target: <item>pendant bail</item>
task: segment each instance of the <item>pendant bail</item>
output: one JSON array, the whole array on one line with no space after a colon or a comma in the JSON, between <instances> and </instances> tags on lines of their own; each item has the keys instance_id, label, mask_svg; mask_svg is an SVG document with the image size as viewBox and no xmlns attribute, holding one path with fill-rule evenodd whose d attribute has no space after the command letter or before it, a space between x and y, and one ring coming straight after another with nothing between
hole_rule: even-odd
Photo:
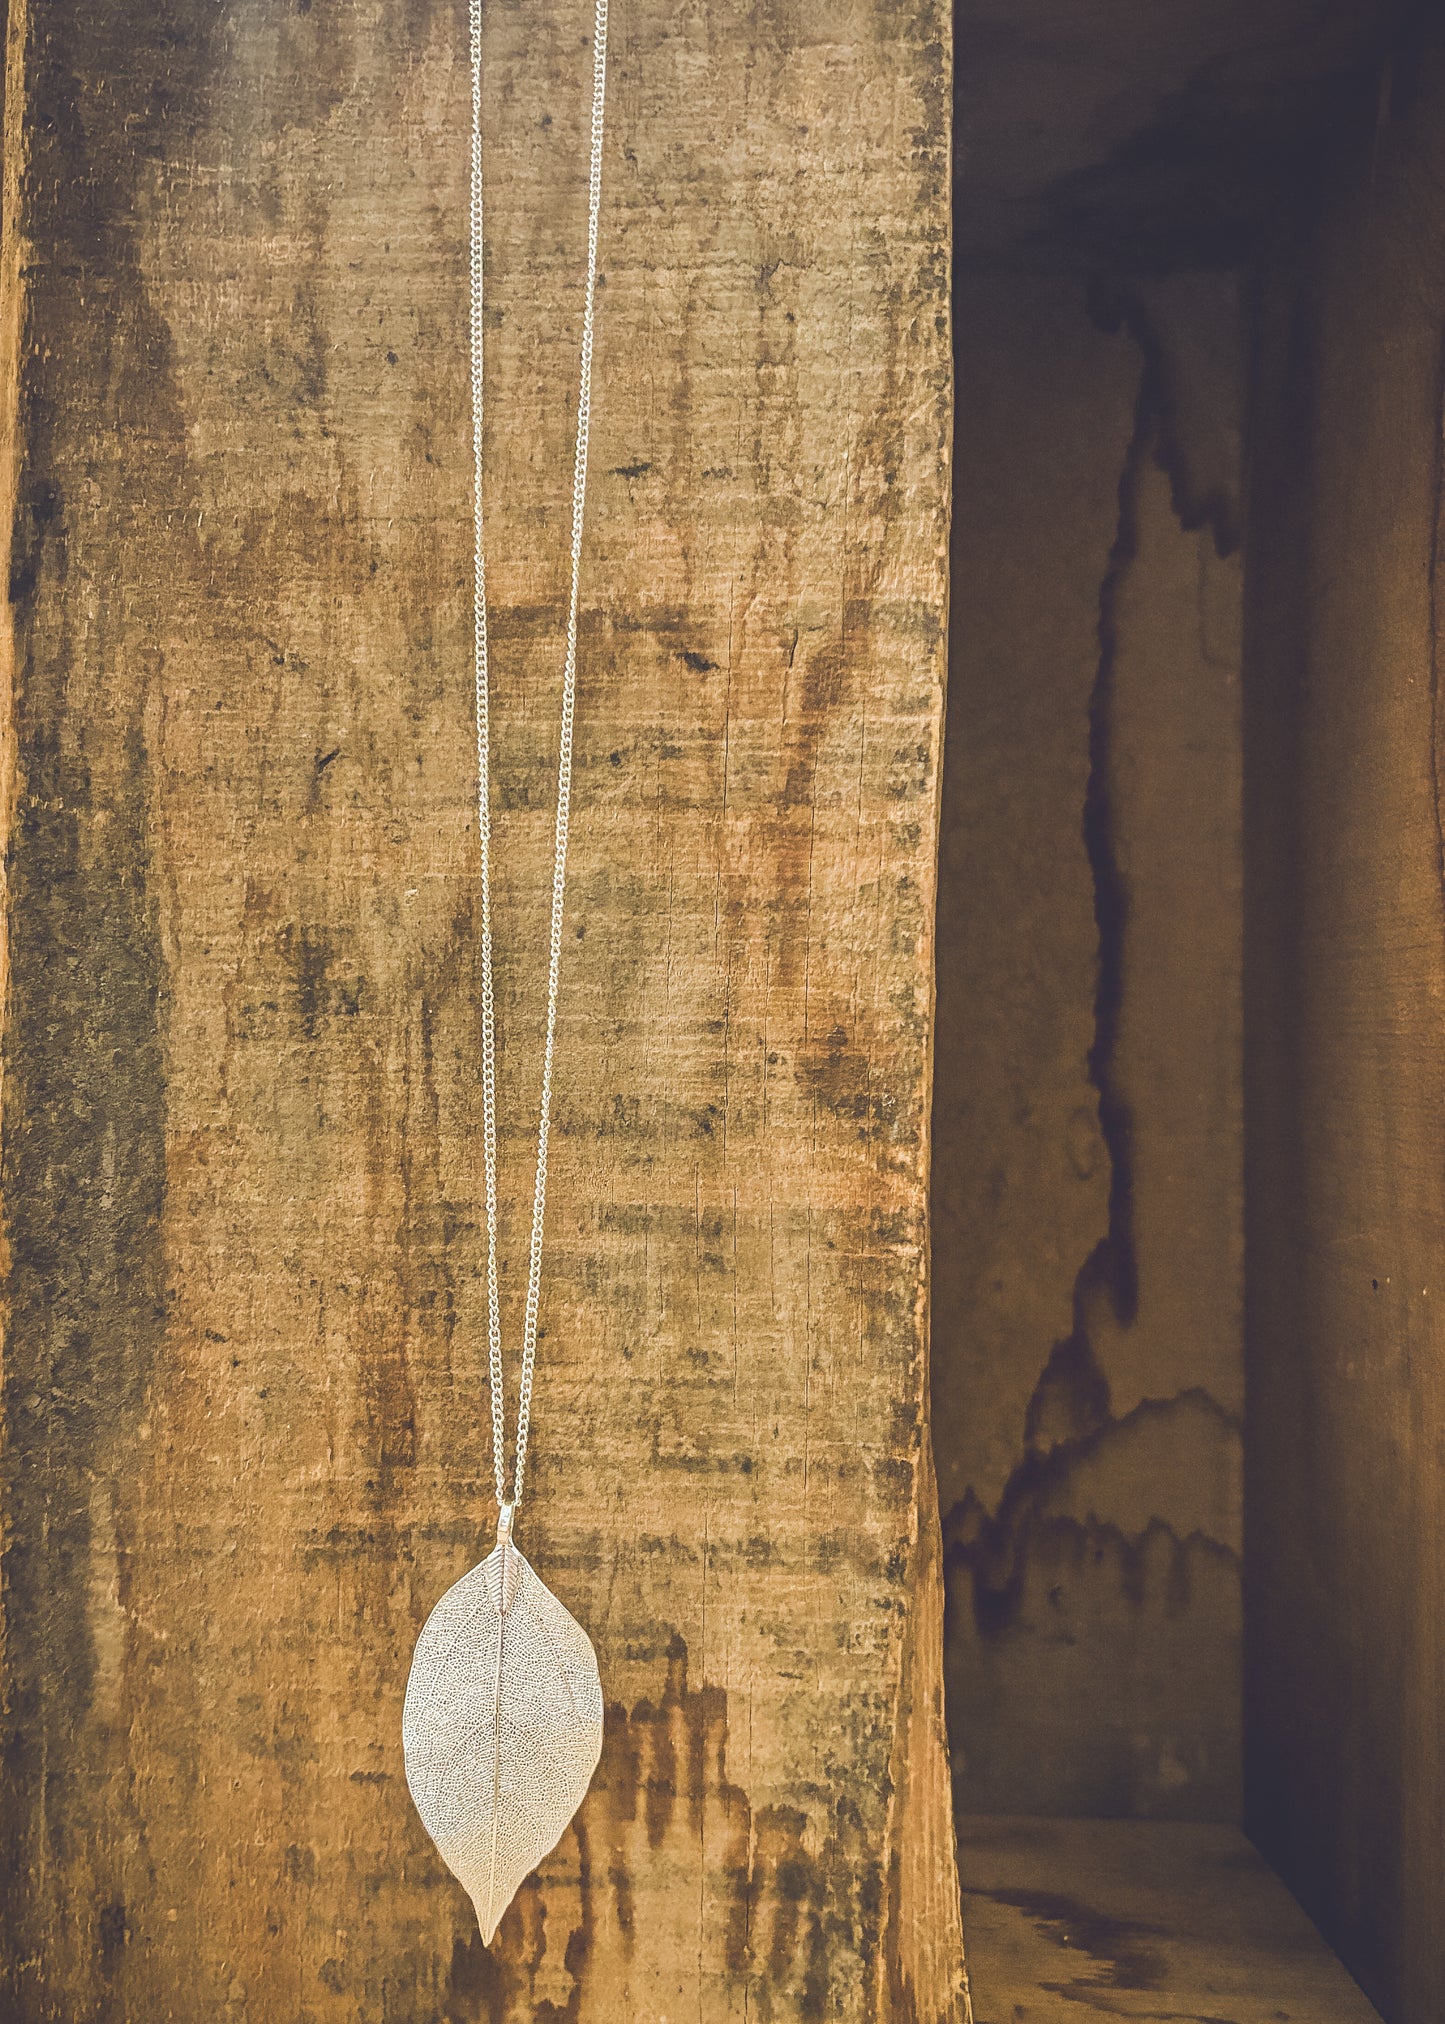
<instances>
[{"instance_id":1,"label":"pendant bail","mask_svg":"<svg viewBox=\"0 0 1445 2024\"><path fill-rule=\"evenodd\" d=\"M516 1505L514 1500L500 1504L497 1531L497 1546L501 1556L500 1577L500 1613L505 1616L514 1598L520 1573L519 1556L512 1537Z\"/></svg>"}]
</instances>

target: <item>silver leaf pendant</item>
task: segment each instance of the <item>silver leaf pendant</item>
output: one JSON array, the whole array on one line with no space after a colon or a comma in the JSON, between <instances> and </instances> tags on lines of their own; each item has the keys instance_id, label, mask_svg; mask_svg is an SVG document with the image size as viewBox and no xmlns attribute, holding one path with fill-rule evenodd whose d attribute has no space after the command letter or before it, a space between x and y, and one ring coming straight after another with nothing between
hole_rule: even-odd
<instances>
[{"instance_id":1,"label":"silver leaf pendant","mask_svg":"<svg viewBox=\"0 0 1445 2024\"><path fill-rule=\"evenodd\" d=\"M588 1636L511 1543L510 1510L504 1511L497 1548L442 1595L421 1631L412 1661L403 1710L403 1747L407 1785L427 1831L474 1904L484 1943L490 1944L505 1909L526 1877L555 1846L583 1800L599 1760L603 1727L603 1699L596 1655Z\"/></svg>"}]
</instances>

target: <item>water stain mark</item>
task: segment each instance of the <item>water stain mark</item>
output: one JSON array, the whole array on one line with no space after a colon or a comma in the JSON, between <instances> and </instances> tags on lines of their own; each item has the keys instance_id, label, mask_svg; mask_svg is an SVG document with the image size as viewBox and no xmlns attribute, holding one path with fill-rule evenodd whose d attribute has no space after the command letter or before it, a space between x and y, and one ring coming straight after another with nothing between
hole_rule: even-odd
<instances>
[{"instance_id":1,"label":"water stain mark","mask_svg":"<svg viewBox=\"0 0 1445 2024\"><path fill-rule=\"evenodd\" d=\"M1163 1928L1142 1921L1113 1917L1071 1896L1039 1890L970 1888L967 1894L1020 1912L1065 1948L1083 1953L1098 1964L1101 1972L1090 1980L1092 1987L1143 1993L1163 1988L1168 1971L1167 1954L1159 1947L1147 1943L1167 1937Z\"/></svg>"},{"instance_id":2,"label":"water stain mark","mask_svg":"<svg viewBox=\"0 0 1445 2024\"><path fill-rule=\"evenodd\" d=\"M1057 1510L1078 1467L1185 1409L1216 1425L1231 1444L1240 1440L1240 1422L1200 1387L1164 1400L1146 1400L1117 1420L1109 1415L1106 1389L1094 1368L1085 1365L1082 1375L1069 1364L1061 1376L1064 1405L1047 1405L1039 1398L1058 1373L1059 1352L1054 1352L1030 1407L1029 1422L1058 1436L1047 1446L1031 1446L1010 1476L996 1510L988 1512L971 1489L950 1511L944 1523L947 1616L951 1618L960 1578L970 1583L974 1616L981 1638L1001 1637L1017 1623L1025 1590L1032 1546L1044 1527L1075 1526L1082 1536L1084 1528ZM1137 1537L1096 1521L1092 1531L1111 1540L1122 1556L1127 1592L1137 1600L1143 1590L1137 1574L1151 1530L1171 1530L1158 1519ZM1192 1535L1177 1543L1181 1554L1197 1543L1228 1554L1222 1543ZM1068 1434L1061 1423L1067 1414L1077 1416L1077 1431Z\"/></svg>"},{"instance_id":3,"label":"water stain mark","mask_svg":"<svg viewBox=\"0 0 1445 2024\"><path fill-rule=\"evenodd\" d=\"M602 1757L590 1793L554 1859L528 1880L505 1915L492 1950L474 1932L455 1941L444 2014L448 2024L502 2024L525 2018L537 2024L580 2024L604 1997L591 1986L598 1930L604 1924L619 1936L625 1966L637 1959L638 1989L647 1985L647 1960L636 1956L635 1908L650 1874L665 1875L681 1861L702 1870L701 1944L716 1957L713 1971L747 1991L754 2015L820 2021L838 2013L842 1988L863 1973L882 1942L884 1871L857 1806L840 1795L823 1830L800 1805L754 1807L728 1773L728 1694L718 1686L690 1687L686 1643L676 1635L668 1642L665 1685L659 1696L607 1709ZM577 1905L561 1947L561 1966L570 1989L559 1997L555 1923L560 1907Z\"/></svg>"}]
</instances>

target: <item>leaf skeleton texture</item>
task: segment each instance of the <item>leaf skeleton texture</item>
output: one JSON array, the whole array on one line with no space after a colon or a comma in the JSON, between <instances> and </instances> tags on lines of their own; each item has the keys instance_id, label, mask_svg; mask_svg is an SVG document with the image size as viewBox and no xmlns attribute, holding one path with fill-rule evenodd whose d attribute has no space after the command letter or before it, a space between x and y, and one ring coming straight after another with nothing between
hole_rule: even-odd
<instances>
[{"instance_id":1,"label":"leaf skeleton texture","mask_svg":"<svg viewBox=\"0 0 1445 2024\"><path fill-rule=\"evenodd\" d=\"M555 1846L584 1798L602 1748L603 1702L596 1656L585 1633L509 1540L446 1591L427 1619L414 1653L403 1710L403 1742L408 1785L427 1830L474 1903L483 1940L490 1945L503 1913L524 1879Z\"/></svg>"}]
</instances>

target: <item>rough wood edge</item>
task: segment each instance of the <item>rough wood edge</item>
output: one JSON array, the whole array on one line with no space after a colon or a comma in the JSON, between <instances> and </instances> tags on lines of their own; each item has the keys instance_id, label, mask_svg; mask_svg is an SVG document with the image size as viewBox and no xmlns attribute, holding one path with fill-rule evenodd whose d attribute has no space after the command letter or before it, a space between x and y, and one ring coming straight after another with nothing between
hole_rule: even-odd
<instances>
[{"instance_id":1,"label":"rough wood edge","mask_svg":"<svg viewBox=\"0 0 1445 2024\"><path fill-rule=\"evenodd\" d=\"M887 1973L890 1982L884 2013L897 2024L974 2024L966 1960L944 1706L942 1546L931 1433L925 1420L919 1459L915 1575L901 1671L893 1760L893 1810L890 1825Z\"/></svg>"},{"instance_id":2,"label":"rough wood edge","mask_svg":"<svg viewBox=\"0 0 1445 2024\"><path fill-rule=\"evenodd\" d=\"M0 275L0 522L4 527L4 615L0 622L0 1021L8 1028L10 985L10 917L8 872L18 778L18 756L14 717L15 627L9 592L15 534L19 471L19 367L25 303L19 197L25 157L24 66L28 38L29 0L0 0L0 28L4 51L0 85ZM0 1609L0 1710L9 1705L9 1671L6 1661L5 1612ZM8 1294L0 1293L0 1384L4 1377L9 1334ZM8 1222L0 1201L0 1279L9 1284ZM3 1100L6 1049L0 1042L0 1096ZM0 1549L8 1532L8 1514L0 1508ZM4 1417L0 1414L0 1443L8 1437Z\"/></svg>"},{"instance_id":3,"label":"rough wood edge","mask_svg":"<svg viewBox=\"0 0 1445 2024\"><path fill-rule=\"evenodd\" d=\"M0 625L0 1008L8 1004L9 960L8 860L16 796L18 760L14 728L15 631L8 593L14 541L20 455L18 435L20 347L24 316L24 263L21 256L20 195L25 149L23 76L30 0L0 0L0 30L4 43L4 65L0 80L0 129L3 133L3 164L0 168L0 510L5 528L5 619ZM4 1062L0 1057L0 1094L3 1090Z\"/></svg>"}]
</instances>

